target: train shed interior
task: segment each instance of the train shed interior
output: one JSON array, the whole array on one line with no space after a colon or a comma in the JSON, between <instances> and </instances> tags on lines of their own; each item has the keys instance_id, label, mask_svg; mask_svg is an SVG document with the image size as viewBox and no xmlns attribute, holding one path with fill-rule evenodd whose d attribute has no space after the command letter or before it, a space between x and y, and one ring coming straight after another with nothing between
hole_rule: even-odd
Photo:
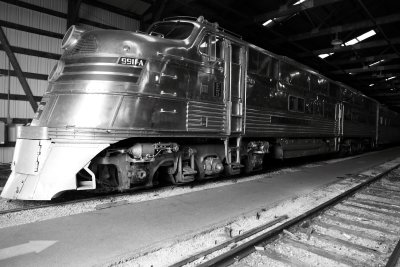
<instances>
[{"instance_id":1,"label":"train shed interior","mask_svg":"<svg viewBox=\"0 0 400 267\"><path fill-rule=\"evenodd\" d=\"M271 0L265 1L219 0L0 0L0 194L0 266L302 266L400 266L400 107L400 0ZM198 46L195 59L166 53L174 46L155 54L167 62L186 60L202 70L182 77L189 80L195 76L200 97L183 92L164 90L179 84L191 84L175 74L163 73L162 62L150 71L149 58L109 54L67 58L70 64L58 63L65 59L64 34L75 24L80 37L92 30L117 30L105 37L86 35L90 47L100 39L114 49L111 40L119 33L142 35L139 43L124 41L123 50L164 39L163 33L143 34L154 22L177 18L204 27L197 37L190 36ZM66 87L48 87L68 70L74 75L74 68L82 71L81 82L103 75L108 78L96 80L100 84L126 83L113 91L94 88L100 102L104 94L114 98L116 105L97 113L113 119L107 126L45 125L38 121L46 104L51 116L69 114L68 106L63 106L52 115L60 95L90 95L91 91L71 79ZM247 105L247 84L265 81L270 77L242 71L250 61L250 52L259 58L263 56L275 64L271 75L277 94L287 88L307 92L299 96L282 94L285 101L282 110L264 108L257 104L267 99L252 94L254 106ZM295 66L302 69L308 78L304 87L280 83L282 66ZM151 77L158 91L127 91ZM210 60L211 45L220 41L221 57ZM312 93L311 87L322 81L326 94ZM141 116L132 115L136 103L148 114ZM330 86L337 92L350 92L351 100L331 93ZM125 69L125 82L109 69ZM352 131L347 140L343 133L344 125L351 122ZM172 124L169 118L182 111L179 124ZM153 125L155 109L162 115L157 118L160 128ZM207 52L200 51L203 40L207 42ZM205 87L198 77L208 75ZM161 84L160 80L165 76L173 82ZM343 111L354 104L356 112ZM88 110L85 106L78 115L71 113L76 118ZM276 130L275 135L266 136L265 132ZM225 34L211 36L211 30ZM88 66L98 68L92 74ZM209 62L199 62L208 55ZM169 104L166 108L155 101ZM56 98L50 101L51 92Z\"/></svg>"}]
</instances>

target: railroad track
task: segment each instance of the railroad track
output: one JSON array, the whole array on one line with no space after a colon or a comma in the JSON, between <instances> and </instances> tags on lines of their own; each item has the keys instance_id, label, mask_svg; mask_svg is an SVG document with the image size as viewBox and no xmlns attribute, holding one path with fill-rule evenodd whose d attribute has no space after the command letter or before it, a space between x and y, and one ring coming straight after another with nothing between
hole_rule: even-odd
<instances>
[{"instance_id":1,"label":"railroad track","mask_svg":"<svg viewBox=\"0 0 400 267\"><path fill-rule=\"evenodd\" d=\"M224 243L178 262L172 267L185 266L263 266L395 266L400 256L400 175L399 164L374 177L365 179L362 183L309 211L294 218L279 217L262 226L258 227L233 238ZM269 227L269 231L261 232ZM279 226L271 228L275 224Z\"/></svg>"}]
</instances>

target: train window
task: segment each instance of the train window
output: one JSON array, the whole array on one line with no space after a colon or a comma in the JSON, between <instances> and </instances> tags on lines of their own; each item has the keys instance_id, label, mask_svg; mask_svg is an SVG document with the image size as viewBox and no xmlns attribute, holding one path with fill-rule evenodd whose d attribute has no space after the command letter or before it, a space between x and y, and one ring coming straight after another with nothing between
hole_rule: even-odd
<instances>
[{"instance_id":1,"label":"train window","mask_svg":"<svg viewBox=\"0 0 400 267\"><path fill-rule=\"evenodd\" d=\"M192 32L194 28L194 25L190 23L182 22L159 22L161 23L154 24L148 31L149 34L169 39L183 40L189 37Z\"/></svg>"},{"instance_id":2,"label":"train window","mask_svg":"<svg viewBox=\"0 0 400 267\"><path fill-rule=\"evenodd\" d=\"M249 51L248 72L260 75L269 77L270 78L276 79L278 78L279 70L278 61L274 58L266 54L257 51L253 49L250 49Z\"/></svg>"},{"instance_id":3,"label":"train window","mask_svg":"<svg viewBox=\"0 0 400 267\"><path fill-rule=\"evenodd\" d=\"M315 115L319 116L323 116L323 103L322 101L317 99L314 103L314 107Z\"/></svg>"},{"instance_id":4,"label":"train window","mask_svg":"<svg viewBox=\"0 0 400 267\"><path fill-rule=\"evenodd\" d=\"M297 97L293 96L289 96L288 107L289 111L304 112L305 110L305 100L302 98Z\"/></svg>"},{"instance_id":5,"label":"train window","mask_svg":"<svg viewBox=\"0 0 400 267\"><path fill-rule=\"evenodd\" d=\"M199 52L210 57L211 60L214 60L218 58L222 58L223 40L221 37L213 35L208 33L203 38L199 46Z\"/></svg>"},{"instance_id":6,"label":"train window","mask_svg":"<svg viewBox=\"0 0 400 267\"><path fill-rule=\"evenodd\" d=\"M274 78L276 79L278 75L278 64L277 60L267 55L260 53L260 55L259 60L260 58L259 65L259 72L268 77Z\"/></svg>"},{"instance_id":7,"label":"train window","mask_svg":"<svg viewBox=\"0 0 400 267\"><path fill-rule=\"evenodd\" d=\"M287 84L299 86L304 88L308 88L309 86L309 78L308 73L296 67L285 62L281 62L281 79L283 82Z\"/></svg>"},{"instance_id":8,"label":"train window","mask_svg":"<svg viewBox=\"0 0 400 267\"><path fill-rule=\"evenodd\" d=\"M240 53L241 49L240 46L236 45L237 44L232 44L232 63L236 64L240 64Z\"/></svg>"},{"instance_id":9,"label":"train window","mask_svg":"<svg viewBox=\"0 0 400 267\"><path fill-rule=\"evenodd\" d=\"M342 95L343 97L343 101L350 102L348 103L353 103L354 101L354 95L352 91L348 89L344 88L343 91Z\"/></svg>"},{"instance_id":10,"label":"train window","mask_svg":"<svg viewBox=\"0 0 400 267\"><path fill-rule=\"evenodd\" d=\"M315 75L311 75L311 90L319 94L328 95L329 93L329 82L325 79L322 77Z\"/></svg>"},{"instance_id":11,"label":"train window","mask_svg":"<svg viewBox=\"0 0 400 267\"><path fill-rule=\"evenodd\" d=\"M365 99L362 95L354 94L354 103L361 106L364 106L365 103Z\"/></svg>"},{"instance_id":12,"label":"train window","mask_svg":"<svg viewBox=\"0 0 400 267\"><path fill-rule=\"evenodd\" d=\"M216 35L215 43L215 47L216 51L215 56L216 54L216 58L221 59L222 59L223 55L223 39L221 37L217 36Z\"/></svg>"},{"instance_id":13,"label":"train window","mask_svg":"<svg viewBox=\"0 0 400 267\"><path fill-rule=\"evenodd\" d=\"M248 72L251 73L257 74L258 62L258 51L257 51L253 49L249 49L248 67Z\"/></svg>"},{"instance_id":14,"label":"train window","mask_svg":"<svg viewBox=\"0 0 400 267\"><path fill-rule=\"evenodd\" d=\"M203 54L208 55L209 51L209 41L210 35L208 34L204 36L199 46L199 51Z\"/></svg>"},{"instance_id":15,"label":"train window","mask_svg":"<svg viewBox=\"0 0 400 267\"><path fill-rule=\"evenodd\" d=\"M289 110L292 111L296 111L297 99L297 98L293 96L289 96Z\"/></svg>"}]
</instances>

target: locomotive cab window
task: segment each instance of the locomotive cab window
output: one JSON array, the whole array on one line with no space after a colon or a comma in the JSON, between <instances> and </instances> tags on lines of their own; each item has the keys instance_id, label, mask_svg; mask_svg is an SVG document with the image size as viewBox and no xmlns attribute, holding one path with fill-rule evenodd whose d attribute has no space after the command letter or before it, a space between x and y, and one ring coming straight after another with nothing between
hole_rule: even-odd
<instances>
[{"instance_id":1,"label":"locomotive cab window","mask_svg":"<svg viewBox=\"0 0 400 267\"><path fill-rule=\"evenodd\" d=\"M200 43L199 48L199 52L204 55L209 57L209 59L214 61L222 58L223 40L222 38L213 34L209 33L205 35Z\"/></svg>"},{"instance_id":2,"label":"locomotive cab window","mask_svg":"<svg viewBox=\"0 0 400 267\"><path fill-rule=\"evenodd\" d=\"M190 23L176 21L178 22L162 22L154 24L148 31L149 35L151 35L169 39L179 40L183 40L189 37L194 29L194 25Z\"/></svg>"}]
</instances>

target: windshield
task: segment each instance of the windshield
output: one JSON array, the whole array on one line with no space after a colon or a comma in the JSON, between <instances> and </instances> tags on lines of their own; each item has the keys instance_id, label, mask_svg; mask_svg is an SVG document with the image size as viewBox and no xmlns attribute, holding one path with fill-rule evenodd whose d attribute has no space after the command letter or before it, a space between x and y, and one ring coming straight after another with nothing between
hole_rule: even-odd
<instances>
[{"instance_id":1,"label":"windshield","mask_svg":"<svg viewBox=\"0 0 400 267\"><path fill-rule=\"evenodd\" d=\"M190 23L184 22L163 22L153 25L148 31L149 35L158 36L164 38L172 39L181 40L185 39L190 36L191 32L193 31L194 25Z\"/></svg>"}]
</instances>

